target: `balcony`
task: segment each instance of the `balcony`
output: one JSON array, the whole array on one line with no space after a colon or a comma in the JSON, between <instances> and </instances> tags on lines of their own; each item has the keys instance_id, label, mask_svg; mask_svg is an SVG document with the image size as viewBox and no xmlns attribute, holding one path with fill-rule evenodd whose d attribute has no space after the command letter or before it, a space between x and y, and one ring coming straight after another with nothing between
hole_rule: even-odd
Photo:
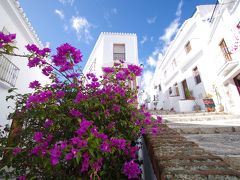
<instances>
[{"instance_id":1,"label":"balcony","mask_svg":"<svg viewBox=\"0 0 240 180\"><path fill-rule=\"evenodd\" d=\"M8 58L3 55L0 55L0 81L4 82L5 83L6 83L12 87L14 87L15 86L19 71L19 68L11 62Z\"/></svg>"},{"instance_id":2,"label":"balcony","mask_svg":"<svg viewBox=\"0 0 240 180\"><path fill-rule=\"evenodd\" d=\"M239 61L237 60L233 60L229 61L226 61L220 68L217 73L217 75L224 77L228 75L239 63Z\"/></svg>"}]
</instances>

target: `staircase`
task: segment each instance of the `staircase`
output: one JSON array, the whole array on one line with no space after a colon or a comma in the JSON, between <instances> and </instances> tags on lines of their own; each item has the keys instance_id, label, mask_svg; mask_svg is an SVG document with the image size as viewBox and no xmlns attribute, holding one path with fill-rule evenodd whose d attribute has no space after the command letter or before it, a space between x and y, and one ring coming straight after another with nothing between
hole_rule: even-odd
<instances>
[{"instance_id":1,"label":"staircase","mask_svg":"<svg viewBox=\"0 0 240 180\"><path fill-rule=\"evenodd\" d=\"M210 113L205 112L203 113L174 113L166 114L162 115L164 121L168 126L176 131L182 135L190 141L197 143L200 147L210 152L215 155L219 156L223 158L225 162L230 163L231 167L237 170L240 170L240 115L235 115L224 113L214 113L216 112Z\"/></svg>"}]
</instances>

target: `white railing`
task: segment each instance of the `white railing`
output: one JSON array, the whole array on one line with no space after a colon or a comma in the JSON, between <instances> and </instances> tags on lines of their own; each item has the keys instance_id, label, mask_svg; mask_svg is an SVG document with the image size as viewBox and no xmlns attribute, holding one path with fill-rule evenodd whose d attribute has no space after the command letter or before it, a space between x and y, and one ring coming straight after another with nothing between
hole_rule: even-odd
<instances>
[{"instance_id":1,"label":"white railing","mask_svg":"<svg viewBox=\"0 0 240 180\"><path fill-rule=\"evenodd\" d=\"M8 58L3 55L0 55L0 80L7 83L8 84L13 87L15 86L19 71L19 68L11 62Z\"/></svg>"}]
</instances>

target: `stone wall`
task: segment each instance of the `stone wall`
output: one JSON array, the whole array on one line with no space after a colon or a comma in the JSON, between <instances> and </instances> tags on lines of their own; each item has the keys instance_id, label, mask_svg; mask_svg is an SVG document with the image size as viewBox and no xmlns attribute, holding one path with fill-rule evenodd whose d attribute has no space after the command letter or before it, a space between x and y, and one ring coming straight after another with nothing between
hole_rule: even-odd
<instances>
[{"instance_id":1,"label":"stone wall","mask_svg":"<svg viewBox=\"0 0 240 180\"><path fill-rule=\"evenodd\" d=\"M240 172L232 169L230 167L223 159L210 153L199 147L196 143L189 141L184 137L174 130L163 124L160 134L156 136L150 135L146 135L144 138L146 144L148 148L148 152L151 160L156 177L160 180L171 179L219 179L217 180L226 179L231 179L235 180L240 179Z\"/></svg>"}]
</instances>

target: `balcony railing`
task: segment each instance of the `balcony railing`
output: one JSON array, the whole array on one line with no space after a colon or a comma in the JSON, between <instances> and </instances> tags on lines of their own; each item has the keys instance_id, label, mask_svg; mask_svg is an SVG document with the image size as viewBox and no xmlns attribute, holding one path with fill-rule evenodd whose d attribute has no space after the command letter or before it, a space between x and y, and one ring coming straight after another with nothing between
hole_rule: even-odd
<instances>
[{"instance_id":1,"label":"balcony railing","mask_svg":"<svg viewBox=\"0 0 240 180\"><path fill-rule=\"evenodd\" d=\"M0 55L0 80L7 83L8 84L13 87L15 86L19 71L19 68L11 62L8 58L3 55Z\"/></svg>"},{"instance_id":2,"label":"balcony railing","mask_svg":"<svg viewBox=\"0 0 240 180\"><path fill-rule=\"evenodd\" d=\"M113 60L116 61L121 60L125 60L125 53L113 53Z\"/></svg>"}]
</instances>

